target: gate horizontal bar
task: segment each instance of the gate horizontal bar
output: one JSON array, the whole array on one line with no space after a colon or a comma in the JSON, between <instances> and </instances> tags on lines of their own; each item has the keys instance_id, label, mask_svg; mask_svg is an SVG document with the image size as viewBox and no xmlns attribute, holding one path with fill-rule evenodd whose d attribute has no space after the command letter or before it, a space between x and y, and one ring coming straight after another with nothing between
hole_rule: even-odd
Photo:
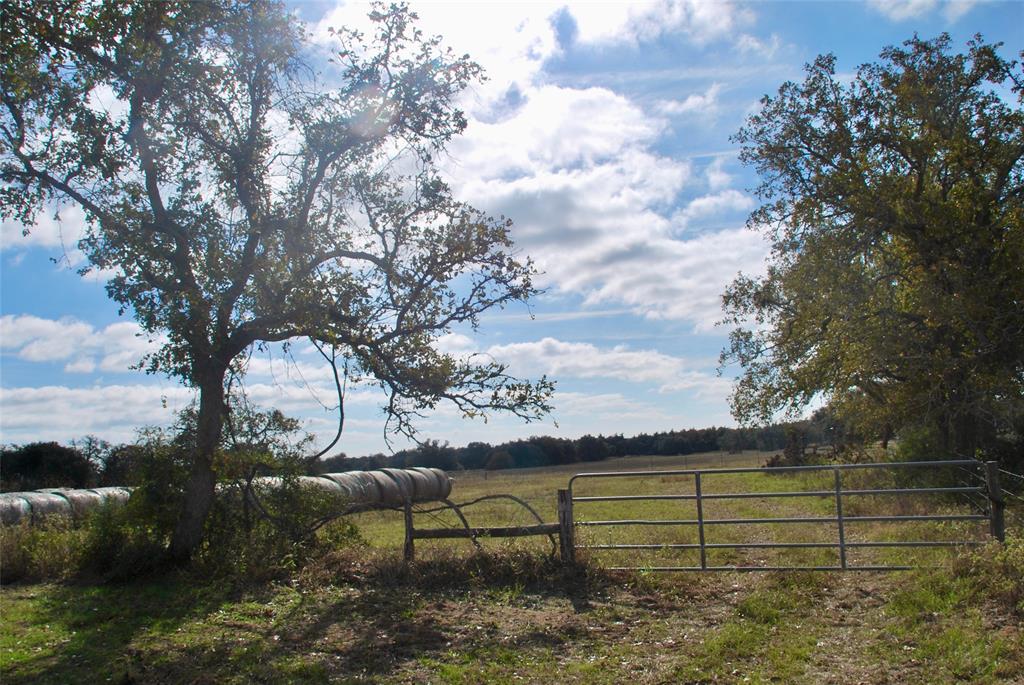
<instances>
[{"instance_id":1,"label":"gate horizontal bar","mask_svg":"<svg viewBox=\"0 0 1024 685\"><path fill-rule=\"evenodd\" d=\"M644 519L629 519L631 520L578 521L574 522L576 526L602 526L625 525L697 525L698 521L694 520L670 520L656 519L652 520Z\"/></svg>"},{"instance_id":2,"label":"gate horizontal bar","mask_svg":"<svg viewBox=\"0 0 1024 685\"><path fill-rule=\"evenodd\" d=\"M961 493L979 493L984 494L987 490L983 487L940 487L936 488L918 488L896 489L880 489L842 490L843 497L850 495L895 495L908 494Z\"/></svg>"},{"instance_id":3,"label":"gate horizontal bar","mask_svg":"<svg viewBox=\"0 0 1024 685\"><path fill-rule=\"evenodd\" d=\"M848 522L853 521L869 522L874 521L889 521L893 522L902 521L988 521L989 517L985 515L973 514L967 514L963 515L914 515L892 516L844 516L843 520Z\"/></svg>"},{"instance_id":4,"label":"gate horizontal bar","mask_svg":"<svg viewBox=\"0 0 1024 685\"><path fill-rule=\"evenodd\" d=\"M856 571L896 571L913 570L920 567L901 565L884 566L886 565L858 566L849 565L845 567L839 566L772 566L750 567L726 566L709 566L705 568L698 566L646 566L608 567L609 571L635 571L658 572L696 571L743 572L790 571L841 571L845 570Z\"/></svg>"},{"instance_id":5,"label":"gate horizontal bar","mask_svg":"<svg viewBox=\"0 0 1024 685\"><path fill-rule=\"evenodd\" d=\"M842 496L887 495L953 493L972 493L985 494L985 487L946 487L942 488L875 489L853 490L842 490ZM831 497L835 495L834 490L810 491L761 492L741 493L714 493L702 494L702 499L709 500L799 497ZM573 497L573 502L615 501L674 500L694 501L698 498L694 495L616 495L614 496L587 496Z\"/></svg>"},{"instance_id":6,"label":"gate horizontal bar","mask_svg":"<svg viewBox=\"0 0 1024 685\"><path fill-rule=\"evenodd\" d=\"M619 496L595 496L573 497L572 502L602 501L623 501L646 500L696 500L696 495L623 495Z\"/></svg>"},{"instance_id":7,"label":"gate horizontal bar","mask_svg":"<svg viewBox=\"0 0 1024 685\"><path fill-rule=\"evenodd\" d=\"M981 541L889 541L887 542L845 542L846 547L872 548L887 547L941 547L978 546L987 544ZM704 548L711 549L729 549L752 548L764 549L779 548L839 548L839 543L820 542L806 543L707 543ZM664 544L607 544L579 545L578 549L648 549L652 550L689 549L699 549L700 545L696 543L668 543Z\"/></svg>"},{"instance_id":8,"label":"gate horizontal bar","mask_svg":"<svg viewBox=\"0 0 1024 685\"><path fill-rule=\"evenodd\" d=\"M969 546L980 546L987 543L980 541L909 541L901 542L897 541L885 542L859 542L853 543L849 542L845 543L847 547L872 548L887 547L946 547Z\"/></svg>"},{"instance_id":9,"label":"gate horizontal bar","mask_svg":"<svg viewBox=\"0 0 1024 685\"><path fill-rule=\"evenodd\" d=\"M671 470L615 472L589 472L577 474L571 477L569 483L570 492L575 480L585 478L631 477L674 476L690 476L700 473L708 475L722 474L759 473L763 474L837 470L841 471L886 468L940 467L951 466L970 466L981 467L983 463L976 460L950 460L944 461L893 462L877 463L777 467L768 468L760 467L752 467L713 469L695 469Z\"/></svg>"},{"instance_id":10,"label":"gate horizontal bar","mask_svg":"<svg viewBox=\"0 0 1024 685\"><path fill-rule=\"evenodd\" d=\"M963 515L918 515L886 516L844 516L842 521L863 522L960 521L988 521L988 516L975 514L965 514ZM777 518L706 519L702 522L706 525L774 524L779 523L838 523L837 517L781 517ZM697 525L697 520L631 519L611 520L577 521L574 525L581 526L674 525Z\"/></svg>"},{"instance_id":11,"label":"gate horizontal bar","mask_svg":"<svg viewBox=\"0 0 1024 685\"><path fill-rule=\"evenodd\" d=\"M557 534L560 529L559 524L540 524L527 526L507 527L452 528L434 529L413 529L412 537L416 539L433 539L487 537L519 537L537 535L546 535Z\"/></svg>"},{"instance_id":12,"label":"gate horizontal bar","mask_svg":"<svg viewBox=\"0 0 1024 685\"><path fill-rule=\"evenodd\" d=\"M985 487L937 487L935 488L878 489L846 490L841 491L841 496L886 495L953 493L985 493ZM813 496L835 496L835 490L826 491L798 491L776 492L726 493L713 493L701 495L703 499L738 499Z\"/></svg>"},{"instance_id":13,"label":"gate horizontal bar","mask_svg":"<svg viewBox=\"0 0 1024 685\"><path fill-rule=\"evenodd\" d=\"M837 548L839 543L707 543L703 546L707 549L746 548ZM583 549L700 549L700 543L671 543L667 544L598 544L577 546Z\"/></svg>"}]
</instances>

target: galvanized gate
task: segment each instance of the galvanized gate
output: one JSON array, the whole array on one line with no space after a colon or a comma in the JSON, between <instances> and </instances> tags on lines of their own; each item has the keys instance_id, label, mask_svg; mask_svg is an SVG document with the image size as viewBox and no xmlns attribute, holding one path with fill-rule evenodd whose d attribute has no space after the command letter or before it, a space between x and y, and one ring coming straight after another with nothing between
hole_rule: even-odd
<instances>
[{"instance_id":1,"label":"galvanized gate","mask_svg":"<svg viewBox=\"0 0 1024 685\"><path fill-rule=\"evenodd\" d=\"M856 564L848 561L848 551L861 548L913 547L954 547L984 544L981 539L934 540L847 540L847 525L861 522L988 521L990 536L1000 540L1004 539L1004 509L997 462L955 461L878 463L767 468L740 468L580 473L571 478L567 490L559 491L559 513L561 544L565 561L575 561L576 550L634 550L639 554L652 550L691 550L699 552L699 565L637 565L612 567L623 570L680 571L858 570L862 571L905 570L915 566L890 564ZM844 500L867 496L900 497L919 495L954 495L983 498L988 510L978 513L932 513L907 515L844 515ZM825 497L834 500L833 515L824 516L728 518L709 518L704 513L709 501ZM835 528L835 538L829 541L803 542L708 542L708 532L718 527L779 523L820 524ZM952 469L964 471L968 484L944 487L844 488L844 474L859 470ZM825 489L752 492L715 492L705 486L717 476L746 473L789 474L802 472L832 472L831 487ZM835 549L838 553L838 563L827 565L711 565L708 560L709 551L732 549L795 549ZM691 518L665 519L636 518L630 519L594 520L578 517L587 503L640 501L673 500L695 503L695 516ZM696 542L577 544L576 528L611 527L653 526L696 527ZM574 492L582 482L599 479L646 478L651 477L693 477L692 491L686 492L579 496Z\"/></svg>"}]
</instances>

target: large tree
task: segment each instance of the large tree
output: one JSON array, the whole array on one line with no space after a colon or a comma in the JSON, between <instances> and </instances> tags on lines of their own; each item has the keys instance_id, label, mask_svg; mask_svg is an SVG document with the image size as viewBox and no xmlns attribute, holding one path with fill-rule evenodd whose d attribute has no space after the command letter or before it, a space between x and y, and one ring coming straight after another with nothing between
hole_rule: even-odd
<instances>
[{"instance_id":1,"label":"large tree","mask_svg":"<svg viewBox=\"0 0 1024 685\"><path fill-rule=\"evenodd\" d=\"M531 420L546 412L550 383L520 381L491 359L457 359L436 351L435 338L459 324L476 325L480 313L533 295L533 267L512 252L508 220L492 218L452 198L433 161L467 124L454 100L480 74L479 66L420 33L405 6L373 7L370 35L340 29L328 72L321 75L302 29L281 4L267 0L224 0L126 3L77 0L13 0L4 3L3 115L0 124L0 210L30 230L38 213L72 203L85 210L89 230L80 245L94 268L111 271L107 293L149 333L165 335L168 342L146 361L149 370L172 374L199 391L196 435L183 511L171 541L171 554L186 558L199 543L215 491L214 459L227 413L226 379L253 346L306 338L338 348L351 358L355 373L376 380L387 394L392 429L411 433L413 417L448 399L469 416L502 409Z\"/></svg>"},{"instance_id":2,"label":"large tree","mask_svg":"<svg viewBox=\"0 0 1024 685\"><path fill-rule=\"evenodd\" d=\"M967 456L1021 436L1024 401L1024 267L1024 82L1019 63L1001 58L998 47L974 38L965 54L952 53L948 35L932 40L913 39L883 51L879 62L861 66L851 80L836 75L834 56L823 56L807 67L804 83L786 82L775 96L767 96L735 138L742 146L741 159L759 171L761 204L747 224L770 237L772 249L765 277L738 277L723 295L728 321L736 325L721 361L743 366L732 397L734 416L746 422L768 421L779 412L797 413L821 396L851 421L872 428L879 437L909 426L925 427L945 453Z\"/></svg>"}]
</instances>

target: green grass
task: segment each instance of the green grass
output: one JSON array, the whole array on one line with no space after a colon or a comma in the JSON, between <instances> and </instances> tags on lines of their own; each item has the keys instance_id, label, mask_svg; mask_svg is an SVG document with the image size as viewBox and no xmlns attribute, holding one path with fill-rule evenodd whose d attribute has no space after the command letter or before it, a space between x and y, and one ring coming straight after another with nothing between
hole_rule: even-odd
<instances>
[{"instance_id":1,"label":"green grass","mask_svg":"<svg viewBox=\"0 0 1024 685\"><path fill-rule=\"evenodd\" d=\"M355 517L368 546L335 550L280 581L227 585L184 571L126 585L16 584L0 589L0 680L4 683L132 682L303 683L508 683L699 683L1017 683L1024 680L1024 546L1019 539L959 556L952 550L931 551L919 557L939 569L888 573L606 573L602 565L626 560L631 565L697 562L695 552L597 553L581 568L566 569L552 559L546 538L483 541L483 554L466 541L417 541L417 562L407 566L401 562L402 518L397 512L374 512ZM548 522L555 519L554 493L576 469L558 468L510 472L456 474L455 502L504 491L527 499ZM707 516L829 515L834 504L828 497L713 502ZM833 539L835 527L806 525L709 526L709 541ZM806 490L822 488L823 477L749 474L705 478L705 492ZM832 550L733 550L712 552L712 564L835 563ZM855 539L896 539L908 535L946 539L979 533L973 527L877 524L847 533ZM580 481L577 494L625 494L693 488L692 478L661 479L653 476L632 482ZM635 528L628 530L581 529L582 540L695 541L695 528ZM471 525L511 525L533 522L532 516L508 502L490 502L466 509ZM656 463L681 467L754 463L755 455L711 455ZM645 506L644 517L691 518L693 503L660 501ZM598 503L577 508L577 519L633 517L621 503ZM416 516L418 528L457 524L450 513ZM586 466L619 470L648 466L648 459L636 458ZM908 558L899 550L873 550L861 560L898 562ZM902 512L921 505L901 502Z\"/></svg>"}]
</instances>

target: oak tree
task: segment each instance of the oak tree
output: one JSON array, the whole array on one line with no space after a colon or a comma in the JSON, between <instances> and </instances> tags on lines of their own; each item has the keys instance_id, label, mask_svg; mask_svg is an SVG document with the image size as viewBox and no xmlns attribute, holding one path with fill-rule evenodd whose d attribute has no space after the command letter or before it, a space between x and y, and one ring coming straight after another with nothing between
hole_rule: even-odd
<instances>
[{"instance_id":1,"label":"oak tree","mask_svg":"<svg viewBox=\"0 0 1024 685\"><path fill-rule=\"evenodd\" d=\"M434 341L457 324L477 325L481 313L534 295L532 263L515 255L505 218L493 218L453 198L434 161L467 124L455 101L460 92L482 75L479 66L416 29L415 15L403 5L373 6L369 34L343 29L334 34L331 63L322 72L303 28L281 4L268 0L219 0L122 3L75 0L12 0L4 3L3 113L0 122L0 212L30 229L39 213L71 203L84 209L89 225L80 246L93 268L108 271L107 293L149 333L166 335L167 343L144 361L148 370L172 375L198 390L195 445L184 503L170 546L173 557L185 558L198 546L215 491L215 456L228 410L224 380L254 346L306 338L341 349L359 373L383 387L392 430L412 433L414 417L447 400L469 417L501 409L530 420L547 412L551 383L516 380L501 363L485 358L455 358L437 351Z\"/></svg>"},{"instance_id":2,"label":"oak tree","mask_svg":"<svg viewBox=\"0 0 1024 685\"><path fill-rule=\"evenodd\" d=\"M741 159L759 171L761 204L747 224L771 238L770 264L764 277L739 276L723 295L728 322L736 325L721 361L743 366L732 397L733 415L746 422L767 422L780 411L796 415L814 399L823 398L855 427L885 439L894 430L922 426L935 436L937 450L966 457L1024 438L1024 112L1024 79L1019 65L976 36L964 54L953 53L949 36L931 40L914 39L882 51L880 61L861 66L850 80L835 74L836 58L827 54L808 66L803 83L785 83L774 96L766 97L735 138L742 146Z\"/></svg>"}]
</instances>

